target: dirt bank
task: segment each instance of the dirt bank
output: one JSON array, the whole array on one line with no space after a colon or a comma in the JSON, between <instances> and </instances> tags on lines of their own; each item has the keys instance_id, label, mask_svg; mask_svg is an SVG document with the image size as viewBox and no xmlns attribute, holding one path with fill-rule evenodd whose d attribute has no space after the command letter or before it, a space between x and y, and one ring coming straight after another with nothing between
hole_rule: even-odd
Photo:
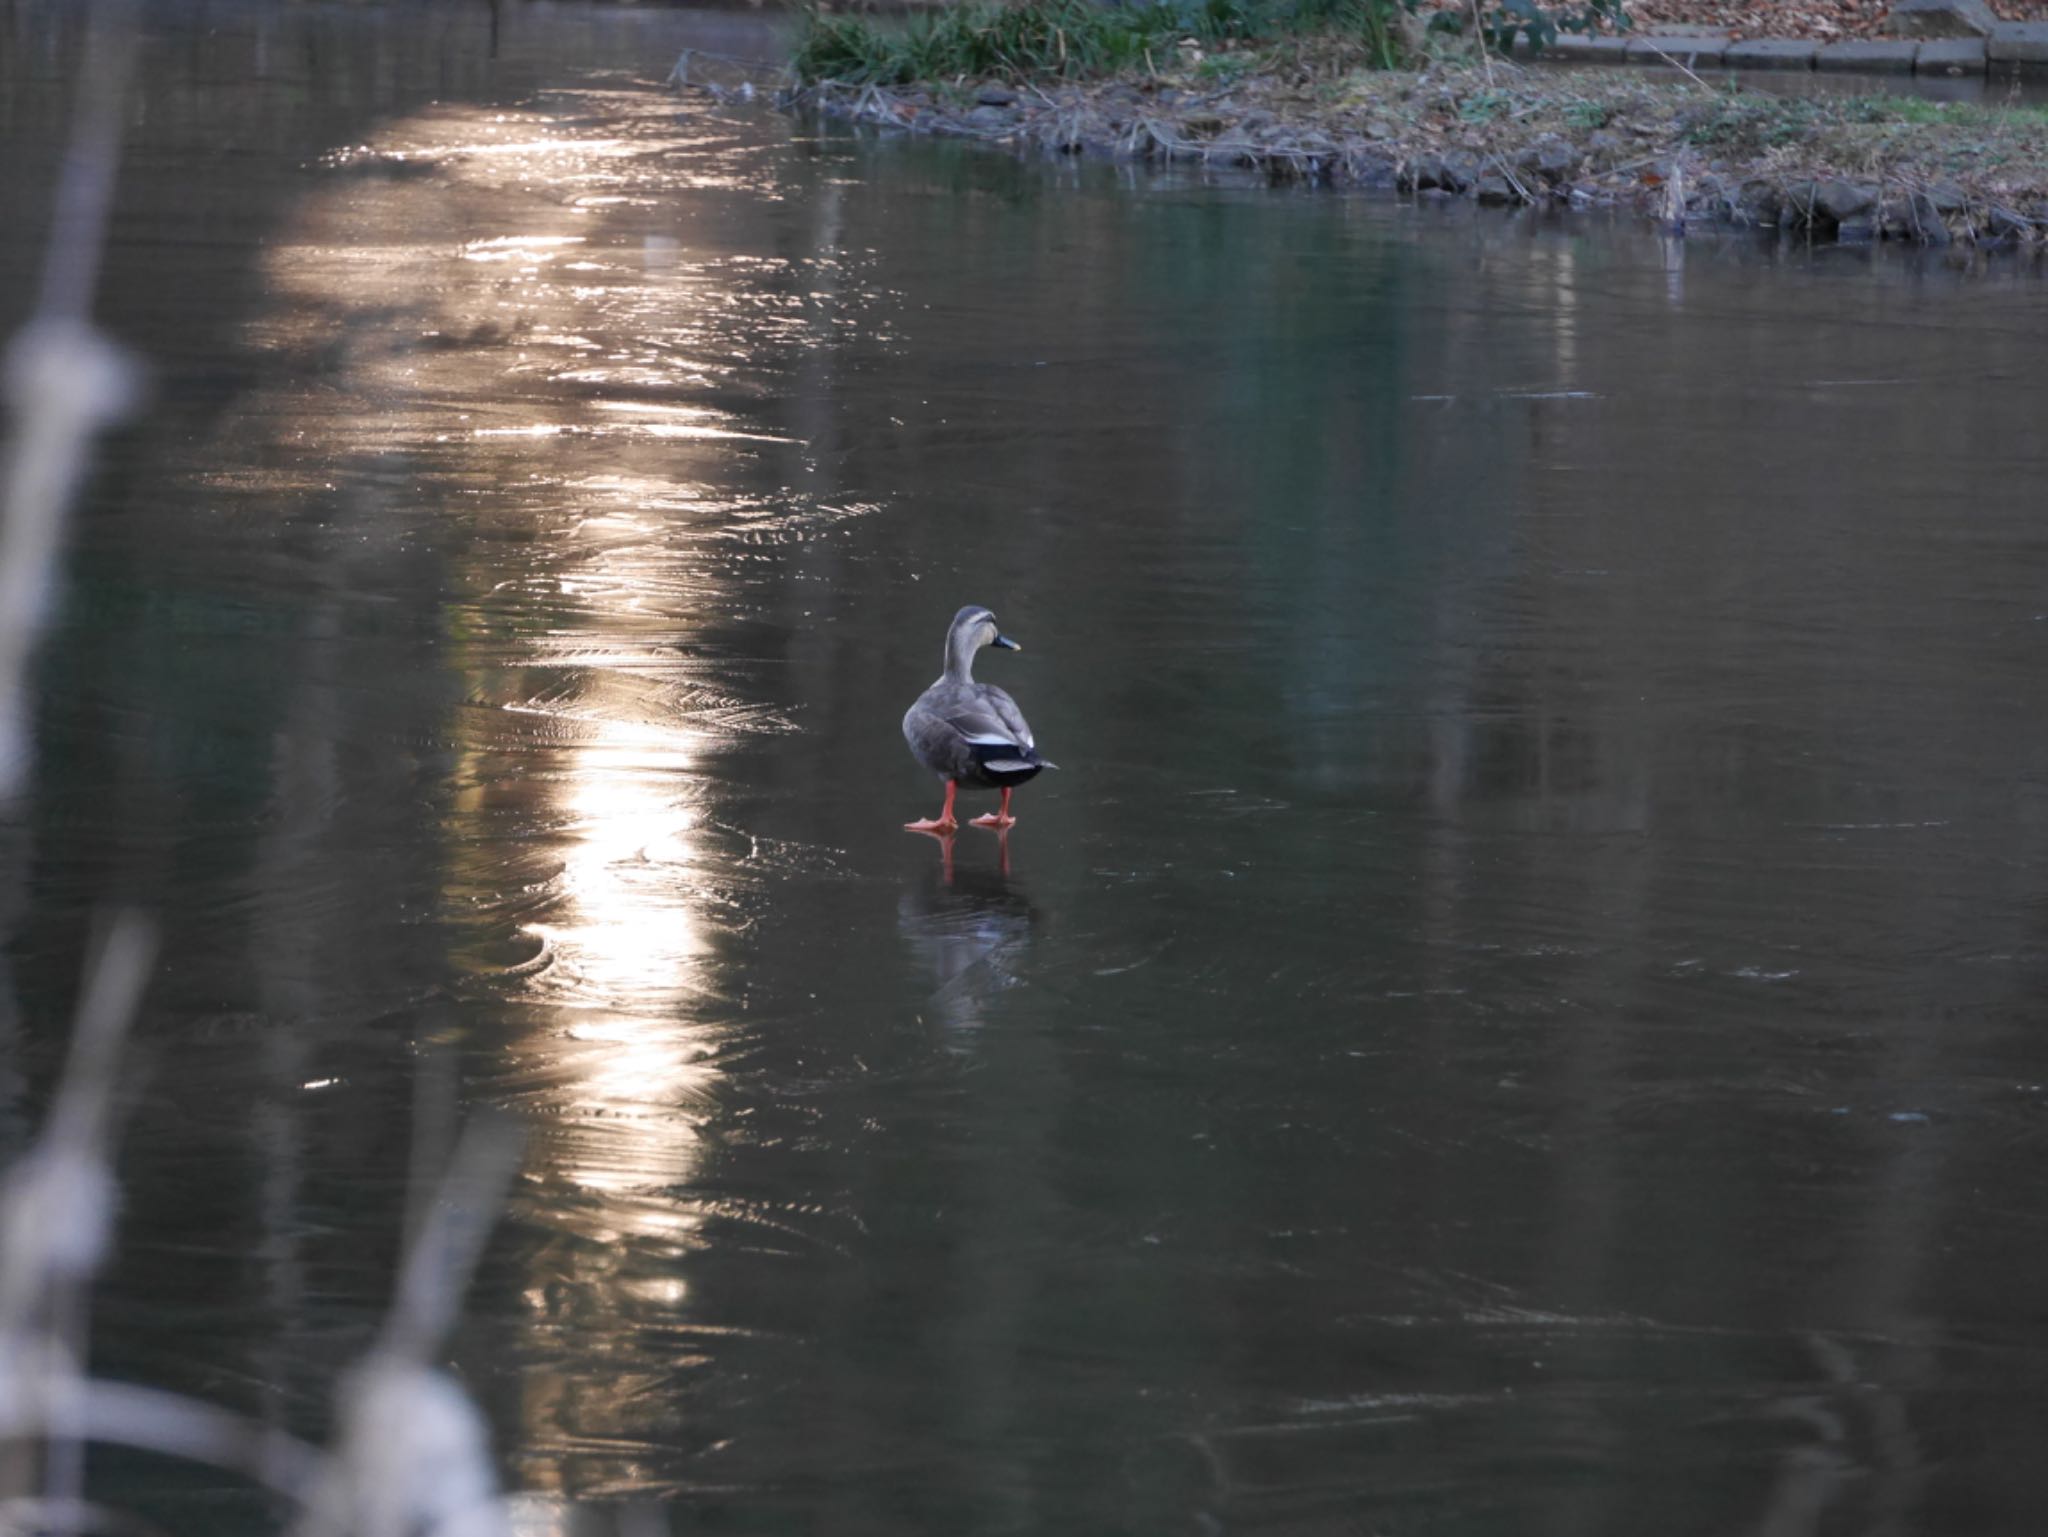
<instances>
[{"instance_id":1,"label":"dirt bank","mask_svg":"<svg viewBox=\"0 0 2048 1537\"><path fill-rule=\"evenodd\" d=\"M1026 152L1100 155L1250 168L1276 181L1391 188L1427 197L1470 197L1486 203L1632 207L1677 229L1711 223L1775 227L1810 239L2038 247L2048 235L2048 111L2024 106L1992 108L1903 97L1791 99L1736 85L1493 61L1445 61L1416 72L1345 69L1307 45L1214 54L1184 43L1151 71L1095 81L984 80L884 86L817 83L789 93L788 103L904 132L960 135Z\"/></svg>"}]
</instances>

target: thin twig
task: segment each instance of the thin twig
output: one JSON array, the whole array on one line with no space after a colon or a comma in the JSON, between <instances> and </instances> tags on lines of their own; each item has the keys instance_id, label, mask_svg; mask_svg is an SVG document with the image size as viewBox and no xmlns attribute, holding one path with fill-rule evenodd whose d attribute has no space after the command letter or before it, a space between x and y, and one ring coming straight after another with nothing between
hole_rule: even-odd
<instances>
[{"instance_id":1,"label":"thin twig","mask_svg":"<svg viewBox=\"0 0 2048 1537\"><path fill-rule=\"evenodd\" d=\"M1708 83L1687 65L1653 43L1648 43L1649 48L1667 63L1678 69L1697 84L1706 87Z\"/></svg>"},{"instance_id":2,"label":"thin twig","mask_svg":"<svg viewBox=\"0 0 2048 1537\"><path fill-rule=\"evenodd\" d=\"M1472 0L1472 12L1475 29L1475 36L1479 47L1483 70L1489 91L1493 89L1494 83L1491 49L1488 45L1479 0Z\"/></svg>"},{"instance_id":3,"label":"thin twig","mask_svg":"<svg viewBox=\"0 0 2048 1537\"><path fill-rule=\"evenodd\" d=\"M1533 205L1536 200L1500 154L1494 153L1489 156L1524 203Z\"/></svg>"}]
</instances>

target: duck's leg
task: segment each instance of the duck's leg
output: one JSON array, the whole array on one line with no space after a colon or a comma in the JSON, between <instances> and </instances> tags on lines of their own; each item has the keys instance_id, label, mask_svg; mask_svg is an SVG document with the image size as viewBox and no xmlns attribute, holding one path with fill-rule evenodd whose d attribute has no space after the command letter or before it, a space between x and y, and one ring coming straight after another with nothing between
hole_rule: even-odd
<instances>
[{"instance_id":1,"label":"duck's leg","mask_svg":"<svg viewBox=\"0 0 2048 1537\"><path fill-rule=\"evenodd\" d=\"M988 814L972 819L972 825L1004 830L1014 825L1016 820L1009 812L1010 802L1014 786L1004 786L1001 791L1001 804L998 812Z\"/></svg>"},{"instance_id":2,"label":"duck's leg","mask_svg":"<svg viewBox=\"0 0 2048 1537\"><path fill-rule=\"evenodd\" d=\"M906 829L942 836L956 832L959 825L954 814L955 797L957 792L957 781L949 779L946 783L945 800L939 817L935 819L924 819L904 824Z\"/></svg>"}]
</instances>

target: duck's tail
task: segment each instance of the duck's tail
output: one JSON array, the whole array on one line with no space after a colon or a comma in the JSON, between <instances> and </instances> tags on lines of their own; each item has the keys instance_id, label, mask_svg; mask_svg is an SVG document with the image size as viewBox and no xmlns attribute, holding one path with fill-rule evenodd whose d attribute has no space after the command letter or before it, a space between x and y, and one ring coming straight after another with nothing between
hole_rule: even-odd
<instances>
[{"instance_id":1,"label":"duck's tail","mask_svg":"<svg viewBox=\"0 0 2048 1537\"><path fill-rule=\"evenodd\" d=\"M1019 773L1024 771L1058 767L1057 765L1038 756L1034 750L1023 755L982 760L981 766L986 770L998 773Z\"/></svg>"}]
</instances>

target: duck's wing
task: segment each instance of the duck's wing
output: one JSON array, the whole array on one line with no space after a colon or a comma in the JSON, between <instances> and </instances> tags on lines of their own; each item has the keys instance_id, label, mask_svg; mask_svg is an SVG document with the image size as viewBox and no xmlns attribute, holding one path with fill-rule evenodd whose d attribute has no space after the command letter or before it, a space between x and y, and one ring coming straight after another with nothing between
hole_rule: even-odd
<instances>
[{"instance_id":1,"label":"duck's wing","mask_svg":"<svg viewBox=\"0 0 2048 1537\"><path fill-rule=\"evenodd\" d=\"M983 749L1010 748L1029 756L1036 746L1031 729L1012 699L1004 690L992 685L983 685L970 696L949 702L945 720L970 744Z\"/></svg>"},{"instance_id":2,"label":"duck's wing","mask_svg":"<svg viewBox=\"0 0 2048 1537\"><path fill-rule=\"evenodd\" d=\"M902 724L904 736L916 758L926 767L946 777L958 777L976 761L976 750L967 745L958 729L948 717L950 702L935 687L917 700L906 713Z\"/></svg>"}]
</instances>

